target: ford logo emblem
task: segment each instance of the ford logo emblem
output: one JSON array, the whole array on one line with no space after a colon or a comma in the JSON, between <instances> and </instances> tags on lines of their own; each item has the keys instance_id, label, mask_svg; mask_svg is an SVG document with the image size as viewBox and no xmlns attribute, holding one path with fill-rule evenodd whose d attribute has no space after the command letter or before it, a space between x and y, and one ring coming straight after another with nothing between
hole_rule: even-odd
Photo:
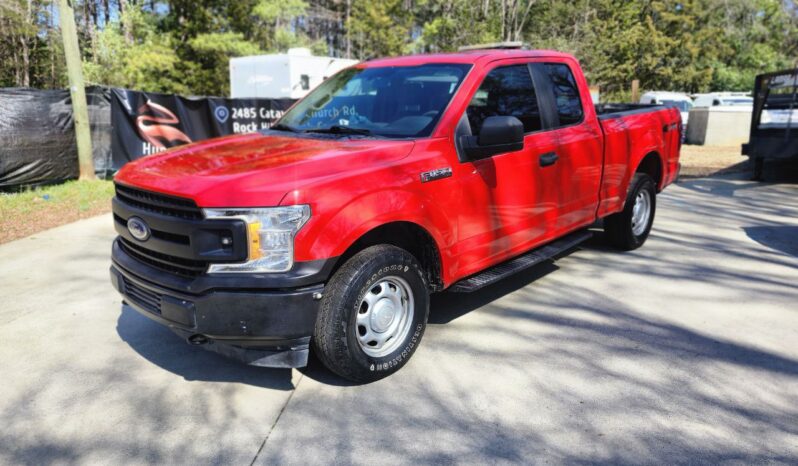
<instances>
[{"instance_id":1,"label":"ford logo emblem","mask_svg":"<svg viewBox=\"0 0 798 466\"><path fill-rule=\"evenodd\" d=\"M140 241L145 241L149 238L151 233L150 229L146 223L141 218L135 217L130 217L127 222L127 227L131 235L136 239Z\"/></svg>"}]
</instances>

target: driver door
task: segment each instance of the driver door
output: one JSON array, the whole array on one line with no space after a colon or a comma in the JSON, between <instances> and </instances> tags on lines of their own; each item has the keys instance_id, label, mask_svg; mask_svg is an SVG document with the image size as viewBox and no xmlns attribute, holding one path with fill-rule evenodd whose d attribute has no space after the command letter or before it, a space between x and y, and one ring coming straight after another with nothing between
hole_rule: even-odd
<instances>
[{"instance_id":1,"label":"driver door","mask_svg":"<svg viewBox=\"0 0 798 466\"><path fill-rule=\"evenodd\" d=\"M557 209L557 188L545 171L548 167L545 162L548 155L556 152L558 142L552 131L546 131L548 124L539 104L528 61L514 61L505 65L500 63L487 73L462 117L456 135L478 135L484 120L491 116L514 116L522 122L525 134L523 150L498 154L482 159L465 161L460 179L462 186L462 200L458 217L458 275L465 276L507 259L549 239L556 223Z\"/></svg>"}]
</instances>

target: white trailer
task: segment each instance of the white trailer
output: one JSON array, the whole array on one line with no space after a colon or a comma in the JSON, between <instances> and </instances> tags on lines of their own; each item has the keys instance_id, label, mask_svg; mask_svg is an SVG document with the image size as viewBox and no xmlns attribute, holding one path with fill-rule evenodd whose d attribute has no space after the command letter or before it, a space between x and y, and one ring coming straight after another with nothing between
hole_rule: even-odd
<instances>
[{"instance_id":1,"label":"white trailer","mask_svg":"<svg viewBox=\"0 0 798 466\"><path fill-rule=\"evenodd\" d=\"M309 49L304 48L288 49L287 54L278 54L232 58L229 63L232 98L283 98L300 99L324 80L342 69L356 64L357 60L317 56L313 56Z\"/></svg>"}]
</instances>

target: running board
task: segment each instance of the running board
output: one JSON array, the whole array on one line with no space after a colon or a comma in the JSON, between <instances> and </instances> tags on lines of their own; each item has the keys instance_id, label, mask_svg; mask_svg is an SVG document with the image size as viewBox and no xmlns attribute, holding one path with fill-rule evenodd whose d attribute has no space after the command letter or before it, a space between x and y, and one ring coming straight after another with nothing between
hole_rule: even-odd
<instances>
[{"instance_id":1,"label":"running board","mask_svg":"<svg viewBox=\"0 0 798 466\"><path fill-rule=\"evenodd\" d=\"M583 230L565 236L546 245L488 269L482 272L459 281L452 285L448 290L452 292L472 292L501 280L556 256L574 247L590 238L593 233Z\"/></svg>"}]
</instances>

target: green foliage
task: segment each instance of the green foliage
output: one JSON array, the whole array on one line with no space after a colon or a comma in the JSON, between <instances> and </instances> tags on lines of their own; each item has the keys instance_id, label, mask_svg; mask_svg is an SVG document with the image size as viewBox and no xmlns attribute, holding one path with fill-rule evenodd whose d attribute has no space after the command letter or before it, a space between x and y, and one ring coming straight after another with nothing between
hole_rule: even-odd
<instances>
[{"instance_id":1,"label":"green foliage","mask_svg":"<svg viewBox=\"0 0 798 466\"><path fill-rule=\"evenodd\" d=\"M798 9L794 0L203 0L73 0L88 82L154 91L194 94L227 95L229 57L263 53L279 53L293 47L309 47L318 55L348 56L363 59L409 53L446 52L467 45L518 37L534 48L558 49L579 57L591 83L600 85L603 98L626 99L632 79L640 79L641 90L678 90L695 93L716 90L750 90L755 74L796 65L798 53ZM0 0L0 86L64 87L65 83L63 57L53 0Z\"/></svg>"},{"instance_id":2,"label":"green foliage","mask_svg":"<svg viewBox=\"0 0 798 466\"><path fill-rule=\"evenodd\" d=\"M97 41L96 54L91 61L84 61L84 73L87 83L108 85L155 92L171 92L184 93L190 91L190 87L185 84L184 77L185 66L176 53L172 37L158 33L155 19L139 10L131 9L123 15L122 21L113 24L100 33ZM130 28L132 41L128 43L121 29L122 22Z\"/></svg>"},{"instance_id":3,"label":"green foliage","mask_svg":"<svg viewBox=\"0 0 798 466\"><path fill-rule=\"evenodd\" d=\"M353 13L347 26L357 52L357 58L364 59L385 56L399 55L408 50L411 42L410 31L412 16L405 8L402 0L353 0Z\"/></svg>"},{"instance_id":4,"label":"green foliage","mask_svg":"<svg viewBox=\"0 0 798 466\"><path fill-rule=\"evenodd\" d=\"M253 14L262 20L270 23L283 22L287 22L296 17L304 15L308 5L304 0L260 0L253 9Z\"/></svg>"},{"instance_id":5,"label":"green foliage","mask_svg":"<svg viewBox=\"0 0 798 466\"><path fill-rule=\"evenodd\" d=\"M416 43L417 51L440 52L455 51L458 47L473 44L495 42L500 40L500 27L498 19L490 7L485 11L482 3L468 0L452 0L447 2L427 1L420 5L419 17L423 20L422 32Z\"/></svg>"},{"instance_id":6,"label":"green foliage","mask_svg":"<svg viewBox=\"0 0 798 466\"><path fill-rule=\"evenodd\" d=\"M228 72L228 61L232 57L261 54L261 50L257 45L247 41L241 33L224 32L222 33L210 33L200 34L188 41L188 46L192 56L197 58L193 63L195 67L188 81L190 87L195 93L203 95L219 95L223 96L229 94Z\"/></svg>"}]
</instances>

